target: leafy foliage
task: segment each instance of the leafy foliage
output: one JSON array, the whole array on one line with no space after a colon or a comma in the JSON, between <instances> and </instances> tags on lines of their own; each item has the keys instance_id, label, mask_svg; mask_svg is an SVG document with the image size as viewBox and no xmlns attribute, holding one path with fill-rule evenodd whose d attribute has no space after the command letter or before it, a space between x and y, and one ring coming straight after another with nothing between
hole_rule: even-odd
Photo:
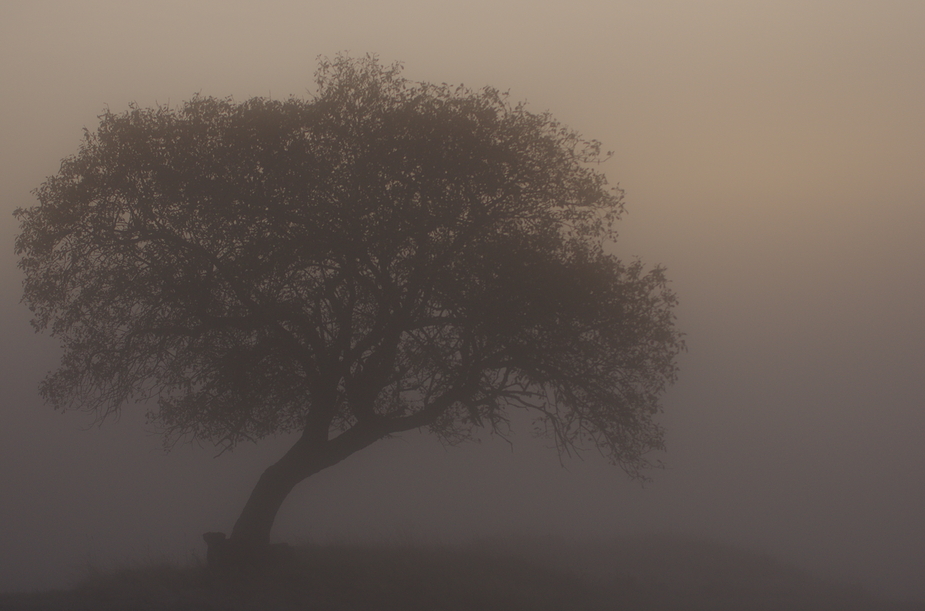
<instances>
[{"instance_id":1,"label":"leafy foliage","mask_svg":"<svg viewBox=\"0 0 925 611\"><path fill-rule=\"evenodd\" d=\"M375 58L336 57L318 68L316 95L310 99L232 101L198 96L180 107L136 108L102 115L100 126L36 191L39 205L15 212L22 225L15 247L25 274L24 293L38 330L48 330L63 342L62 365L42 383L42 395L57 408L76 407L106 415L133 401L157 399L151 417L173 438L186 435L230 446L278 432L301 431L322 440L363 423L379 423L383 435L426 425L450 442L466 439L478 425L504 431L510 408L529 409L563 452L590 441L632 474L645 464L643 455L663 442L656 420L659 396L676 375L675 357L683 345L670 313L675 303L662 269L623 263L609 253L623 197L593 165L604 158L598 142L585 140L545 114L533 114L495 90L409 82L397 66L381 66Z\"/></svg>"}]
</instances>

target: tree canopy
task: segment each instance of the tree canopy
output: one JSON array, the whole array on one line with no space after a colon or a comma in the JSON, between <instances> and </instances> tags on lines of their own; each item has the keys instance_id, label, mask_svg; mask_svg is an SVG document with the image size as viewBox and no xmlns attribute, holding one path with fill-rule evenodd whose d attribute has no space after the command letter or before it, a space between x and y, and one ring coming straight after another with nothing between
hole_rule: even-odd
<instances>
[{"instance_id":1,"label":"tree canopy","mask_svg":"<svg viewBox=\"0 0 925 611\"><path fill-rule=\"evenodd\" d=\"M34 326L62 340L62 363L41 385L42 396L57 408L81 408L105 416L134 401L148 401L151 419L172 439L190 437L229 446L281 432L297 432L317 465L296 470L302 478L387 435L424 426L453 443L485 425L504 432L512 409L526 409L563 452L590 444L635 476L646 463L646 452L662 446L663 432L656 420L660 395L676 376L675 358L684 345L672 318L675 301L662 268L622 262L612 253L623 194L600 173L601 145L489 88L478 90L406 80L399 65L383 66L374 57L322 60L311 98L231 100L199 96L178 107L138 108L102 114L97 131L86 131L81 148L35 191L39 205L16 211L22 229L15 243Z\"/></svg>"}]
</instances>

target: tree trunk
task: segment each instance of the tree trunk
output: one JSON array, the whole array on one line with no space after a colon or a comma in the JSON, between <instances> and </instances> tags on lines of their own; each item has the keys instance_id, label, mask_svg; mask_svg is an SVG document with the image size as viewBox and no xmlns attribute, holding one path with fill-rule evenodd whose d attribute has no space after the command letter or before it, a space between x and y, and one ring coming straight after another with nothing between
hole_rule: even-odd
<instances>
[{"instance_id":1,"label":"tree trunk","mask_svg":"<svg viewBox=\"0 0 925 611\"><path fill-rule=\"evenodd\" d=\"M204 538L208 546L208 566L215 568L251 563L265 557L270 547L270 533L277 514L284 500L297 484L312 475L339 462L348 456L394 431L380 425L358 425L331 440L317 435L304 434L283 457L264 472L250 495L229 539L222 533L205 533Z\"/></svg>"},{"instance_id":2,"label":"tree trunk","mask_svg":"<svg viewBox=\"0 0 925 611\"><path fill-rule=\"evenodd\" d=\"M236 522L230 540L237 545L250 548L263 547L269 545L270 532L276 516L284 500L295 486L304 478L294 473L291 467L287 469L282 460L267 469L261 476L249 497L240 516Z\"/></svg>"},{"instance_id":3,"label":"tree trunk","mask_svg":"<svg viewBox=\"0 0 925 611\"><path fill-rule=\"evenodd\" d=\"M283 457L264 471L250 495L233 529L229 543L239 549L252 551L268 547L271 529L281 505L292 490L298 483L327 466L325 459L327 440L321 439L304 434Z\"/></svg>"}]
</instances>

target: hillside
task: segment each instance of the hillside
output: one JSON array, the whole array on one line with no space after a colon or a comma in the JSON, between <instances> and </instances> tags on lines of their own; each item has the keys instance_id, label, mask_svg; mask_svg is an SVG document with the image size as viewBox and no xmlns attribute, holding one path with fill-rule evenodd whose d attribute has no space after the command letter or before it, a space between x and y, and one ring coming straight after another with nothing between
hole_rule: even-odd
<instances>
[{"instance_id":1,"label":"hillside","mask_svg":"<svg viewBox=\"0 0 925 611\"><path fill-rule=\"evenodd\" d=\"M749 609L755 611L925 611L925 604L880 601L861 590L815 578L766 556L702 542L650 537L584 545L530 540L470 544L465 546L384 545L335 545L298 547L292 563L257 575L216 575L199 566L180 568L163 565L129 569L93 576L69 591L0 595L0 609L41 611L178 610L273 610L378 611L549 610L717 611Z\"/></svg>"}]
</instances>

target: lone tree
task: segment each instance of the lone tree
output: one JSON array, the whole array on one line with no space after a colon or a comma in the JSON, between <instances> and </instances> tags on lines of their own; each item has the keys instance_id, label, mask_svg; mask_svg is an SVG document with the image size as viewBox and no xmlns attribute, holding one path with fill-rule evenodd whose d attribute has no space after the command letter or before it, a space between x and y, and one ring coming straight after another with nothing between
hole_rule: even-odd
<instances>
[{"instance_id":1,"label":"lone tree","mask_svg":"<svg viewBox=\"0 0 925 611\"><path fill-rule=\"evenodd\" d=\"M264 548L280 505L298 482L385 437L424 426L451 444L469 438L479 426L505 433L512 409L534 413L537 431L551 436L560 452L595 446L631 475L641 478L648 451L663 446L663 431L655 421L660 395L676 375L675 358L682 347L663 270L619 261L610 251L623 198L593 166L603 158L598 142L585 140L545 114L533 114L496 91L411 82L373 58L340 57L319 64L316 95L308 100L194 98L181 107L131 108L125 113L105 112L97 132L86 132L81 148L35 191L39 205L15 211L22 228L15 244L34 327L62 340L61 366L41 383L41 395L57 409L86 409L103 418L136 401L148 401L150 418L171 440L208 440L226 448L281 432L298 432L296 444L260 477L232 531L229 544L245 551Z\"/></svg>"}]
</instances>

